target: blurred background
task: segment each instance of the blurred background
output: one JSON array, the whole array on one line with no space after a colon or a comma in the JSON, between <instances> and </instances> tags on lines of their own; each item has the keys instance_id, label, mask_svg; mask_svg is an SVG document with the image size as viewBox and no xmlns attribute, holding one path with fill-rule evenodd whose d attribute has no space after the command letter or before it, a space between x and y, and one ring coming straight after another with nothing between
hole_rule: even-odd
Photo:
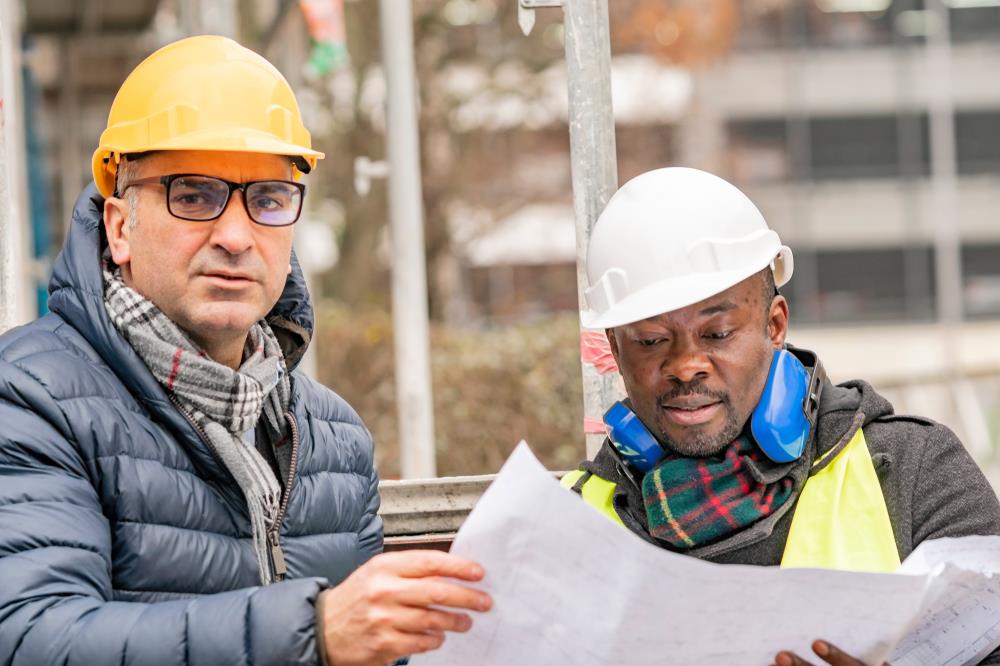
<instances>
[{"instance_id":1,"label":"blurred background","mask_svg":"<svg viewBox=\"0 0 1000 666\"><path fill-rule=\"evenodd\" d=\"M795 254L795 277L784 291L792 303L791 342L818 350L833 379L867 378L902 411L929 416L952 426L1000 488L1000 48L1000 0L611 0L610 7L611 68L619 182L658 166L687 165L714 171L744 188ZM518 440L525 437L550 469L573 469L584 453L580 349L562 9L539 9L531 35L521 34L515 0L414 0L413 9L437 472L441 475L494 473ZM367 0L2 0L9 58L20 60L18 90L19 119L8 121L7 140L21 222L31 317L45 311L47 274L64 238L74 200L90 179L90 160L116 89L141 58L168 41L203 32L227 34L270 59L293 84L316 147L328 156L308 180L307 213L297 227L297 249L312 284L319 322L307 369L356 407L376 437L379 469L387 479L400 475L400 440L407 437L397 420L386 184L386 80L379 37L379 3Z\"/></svg>"}]
</instances>

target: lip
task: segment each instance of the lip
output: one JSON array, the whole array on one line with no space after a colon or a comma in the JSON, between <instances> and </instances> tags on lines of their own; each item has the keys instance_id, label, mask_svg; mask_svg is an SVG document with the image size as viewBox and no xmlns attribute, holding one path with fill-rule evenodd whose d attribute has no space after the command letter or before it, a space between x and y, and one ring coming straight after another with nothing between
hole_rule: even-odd
<instances>
[{"instance_id":1,"label":"lip","mask_svg":"<svg viewBox=\"0 0 1000 666\"><path fill-rule=\"evenodd\" d=\"M709 396L700 395L688 395L679 397L667 401L661 406L668 408L687 410L692 410L709 405L718 403L720 401Z\"/></svg>"},{"instance_id":2,"label":"lip","mask_svg":"<svg viewBox=\"0 0 1000 666\"><path fill-rule=\"evenodd\" d=\"M233 288L240 288L245 287L255 282L250 276L244 274L217 272L215 273L203 273L202 276L218 286Z\"/></svg>"},{"instance_id":3,"label":"lip","mask_svg":"<svg viewBox=\"0 0 1000 666\"><path fill-rule=\"evenodd\" d=\"M685 426L691 426L700 425L706 423L714 418L722 408L722 402L717 402L704 403L698 404L694 403L689 406L676 403L672 405L662 405L661 408L668 419L678 425Z\"/></svg>"}]
</instances>

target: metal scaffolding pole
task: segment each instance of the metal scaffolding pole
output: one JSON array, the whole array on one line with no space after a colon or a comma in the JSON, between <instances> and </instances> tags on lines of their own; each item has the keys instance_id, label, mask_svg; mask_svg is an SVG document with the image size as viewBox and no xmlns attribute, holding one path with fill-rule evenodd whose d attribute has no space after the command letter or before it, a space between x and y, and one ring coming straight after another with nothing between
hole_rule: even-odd
<instances>
[{"instance_id":1,"label":"metal scaffolding pole","mask_svg":"<svg viewBox=\"0 0 1000 666\"><path fill-rule=\"evenodd\" d=\"M24 176L25 151L22 112L20 61L20 4L11 2L0 5L0 100L0 333L29 320L33 315L31 296L32 282L28 264L28 236L26 195Z\"/></svg>"},{"instance_id":2,"label":"metal scaffolding pole","mask_svg":"<svg viewBox=\"0 0 1000 666\"><path fill-rule=\"evenodd\" d=\"M432 389L430 363L427 286L422 195L417 120L417 107L411 1L380 0L380 23L384 71L387 84L387 143L390 232L392 252L392 300L396 380L402 472L404 478L427 478L436 476Z\"/></svg>"},{"instance_id":3,"label":"metal scaffolding pole","mask_svg":"<svg viewBox=\"0 0 1000 666\"><path fill-rule=\"evenodd\" d=\"M581 308L585 307L584 291L587 287L586 258L592 228L618 185L616 147L611 92L611 67L608 0L566 0L564 7L565 52L567 64L568 106L571 158L571 169L576 229L578 298ZM592 363L583 362L584 416L587 457L594 458L605 436L602 421L603 414L621 395L618 374L601 374Z\"/></svg>"},{"instance_id":4,"label":"metal scaffolding pole","mask_svg":"<svg viewBox=\"0 0 1000 666\"><path fill-rule=\"evenodd\" d=\"M932 29L926 44L928 106L930 121L931 210L934 243L936 294L938 318L943 325L962 321L964 307L963 297L960 234L960 221L957 191L956 147L954 113L954 100L951 82L951 52L949 18L949 10L941 0L928 0L927 8L933 18Z\"/></svg>"}]
</instances>

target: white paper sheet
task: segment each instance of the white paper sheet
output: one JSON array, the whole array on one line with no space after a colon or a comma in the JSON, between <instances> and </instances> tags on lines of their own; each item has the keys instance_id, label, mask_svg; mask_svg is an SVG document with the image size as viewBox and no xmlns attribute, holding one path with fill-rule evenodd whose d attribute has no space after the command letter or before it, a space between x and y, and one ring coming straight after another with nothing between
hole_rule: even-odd
<instances>
[{"instance_id":1,"label":"white paper sheet","mask_svg":"<svg viewBox=\"0 0 1000 666\"><path fill-rule=\"evenodd\" d=\"M867 663L880 664L899 642L907 652L898 656L904 666L963 664L973 649L978 656L1000 637L1000 628L987 626L1000 619L1000 577L986 577L1000 549L1000 538L982 540L955 557L974 572L940 566L965 539L924 547L921 561L902 573L876 574L711 564L653 547L602 516L556 483L523 443L513 453L457 535L451 552L481 562L488 574L480 587L494 595L494 610L476 618L469 634L449 634L442 650L412 658L415 666L542 664L553 666L703 664L770 664L778 650L789 649L808 656L812 640L825 638Z\"/></svg>"}]
</instances>

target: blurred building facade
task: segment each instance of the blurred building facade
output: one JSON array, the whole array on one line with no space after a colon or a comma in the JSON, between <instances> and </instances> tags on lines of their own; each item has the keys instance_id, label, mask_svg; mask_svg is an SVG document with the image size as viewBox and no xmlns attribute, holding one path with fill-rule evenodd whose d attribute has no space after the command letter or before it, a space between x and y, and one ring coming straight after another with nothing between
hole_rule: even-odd
<instances>
[{"instance_id":1,"label":"blurred building facade","mask_svg":"<svg viewBox=\"0 0 1000 666\"><path fill-rule=\"evenodd\" d=\"M1000 316L1000 98L995 72L1000 64L1000 3L946 1L947 27L922 0L827 1L754 11L754 3L741 3L744 17L735 56L703 77L700 111L701 139L688 144L690 163L707 163L731 174L767 212L769 221L797 251L797 278L789 292L802 322L925 321L935 316L939 298L959 298L968 320ZM960 247L961 279L959 294L938 294L935 287L935 234L939 225L953 226ZM933 203L935 180L954 175L954 208L944 218ZM944 114L953 128L953 147L935 147L930 131L934 114ZM947 70L935 69L930 41L943 36ZM949 152L942 174L934 170L935 149ZM942 90L946 96L944 109L937 103Z\"/></svg>"},{"instance_id":2,"label":"blurred building facade","mask_svg":"<svg viewBox=\"0 0 1000 666\"><path fill-rule=\"evenodd\" d=\"M931 71L927 43L941 27L923 0L759 0L695 3L624 0L610 4L614 56L613 74L620 180L657 166L684 164L718 172L745 188L796 254L796 278L787 289L797 323L933 321L939 309L935 231L942 225L953 228L959 245L960 285L956 294L965 319L1000 318L1000 87L994 78L1000 63L1000 1L947 0L949 71ZM479 187L450 197L448 218L462 275L448 311L454 320L505 320L577 307L570 266L573 262L567 127L558 12L549 12L537 29L536 41L552 42L552 65L534 69L517 66L518 45L501 44L515 37L511 26L453 25L453 40L472 40L507 53L500 68L483 62L477 75L510 80L521 96L497 96L495 80L486 92L455 106L453 123L465 136L457 161ZM199 30L255 36L252 44L274 60L298 88L309 49L299 11L283 0L196 2L189 0L114 0L74 3L55 0L23 2L27 114L37 252L43 260L58 250L75 198L90 178L89 156L118 84L143 55L171 40ZM936 207L931 126L937 91L946 89L954 139L949 171L954 173L954 207L944 219ZM497 17L496 0L447 0L441 13L462 24L460 13ZM442 72L439 86L447 93L466 85L474 62ZM686 43L685 6L694 6L702 23L699 43Z\"/></svg>"},{"instance_id":3,"label":"blurred building facade","mask_svg":"<svg viewBox=\"0 0 1000 666\"><path fill-rule=\"evenodd\" d=\"M964 320L1000 317L1000 88L994 75L1000 65L1000 2L945 0L946 28L923 0L759 0L700 3L703 21L714 22L715 50L704 54L672 47L683 38L684 12L650 8L684 3L611 2L614 94L620 181L648 169L673 164L701 167L729 178L750 194L773 226L796 252L796 278L787 289L796 323L825 324L932 321L940 314L935 237L943 227L958 243L958 289L942 297L960 302ZM564 123L530 131L527 140L509 139L511 179L555 201L569 186L568 170L555 164L564 157ZM486 313L504 317L537 311L537 298L518 303L505 296L504 275L536 274L538 261L513 250L489 272L470 250L476 300ZM934 170L931 127L934 114L945 115L954 133L942 174ZM946 70L935 69L930 41L946 29ZM498 217L503 236L524 225L524 210ZM943 183L950 190L954 207L943 212L934 204ZM551 233L551 211L535 208L539 233ZM645 23L642 39L631 34L637 16ZM568 292L548 302L575 304ZM558 263L573 262L568 253Z\"/></svg>"}]
</instances>

